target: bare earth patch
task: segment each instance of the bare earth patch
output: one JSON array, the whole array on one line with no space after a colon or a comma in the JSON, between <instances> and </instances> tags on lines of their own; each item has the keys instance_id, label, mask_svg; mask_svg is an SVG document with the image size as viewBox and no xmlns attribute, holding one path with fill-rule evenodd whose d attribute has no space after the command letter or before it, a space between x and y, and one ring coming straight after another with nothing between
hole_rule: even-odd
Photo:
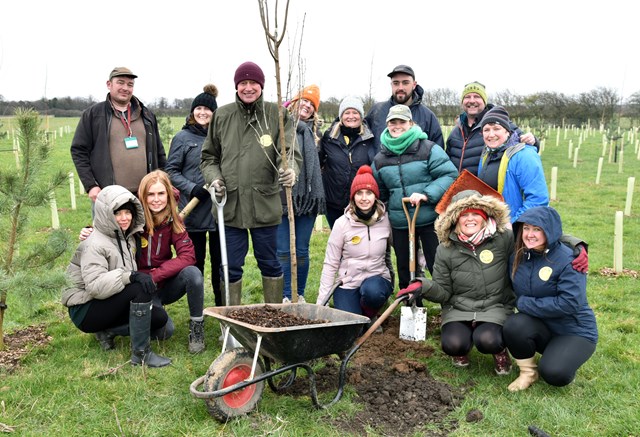
<instances>
[{"instance_id":1,"label":"bare earth patch","mask_svg":"<svg viewBox=\"0 0 640 437\"><path fill-rule=\"evenodd\" d=\"M45 346L51 341L51 337L46 332L46 327L43 325L32 325L4 336L5 350L0 350L0 372L10 373L20 366L20 360L30 351L34 348Z\"/></svg>"}]
</instances>

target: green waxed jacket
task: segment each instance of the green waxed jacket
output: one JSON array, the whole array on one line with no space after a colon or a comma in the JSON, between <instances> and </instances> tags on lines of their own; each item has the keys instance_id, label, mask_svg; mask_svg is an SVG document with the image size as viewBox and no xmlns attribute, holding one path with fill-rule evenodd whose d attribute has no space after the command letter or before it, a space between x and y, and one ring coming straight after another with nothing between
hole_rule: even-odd
<instances>
[{"instance_id":1,"label":"green waxed jacket","mask_svg":"<svg viewBox=\"0 0 640 437\"><path fill-rule=\"evenodd\" d=\"M202 151L201 169L206 183L210 184L217 179L223 180L227 189L227 200L224 209L225 225L245 229L273 226L280 223L282 215L278 169L282 167L278 106L274 103L264 102L263 95L251 105L245 105L236 94L236 101L218 108L214 114ZM295 124L285 112L285 141L288 153L288 168L294 168L297 175L301 162L301 156L295 140ZM214 217L216 213L214 204Z\"/></svg>"},{"instance_id":2,"label":"green waxed jacket","mask_svg":"<svg viewBox=\"0 0 640 437\"><path fill-rule=\"evenodd\" d=\"M455 321L469 321L490 322L502 325L509 314L513 312L515 298L508 272L508 260L514 246L513 232L506 228L510 222L508 209L504 203L492 197L477 194L451 203L447 209L436 221L434 226L440 242L436 254L432 281L423 279L422 293L424 298L442 305L442 324ZM483 210L496 220L497 232L477 246L474 250L460 241L454 229L461 213L468 208L477 208Z\"/></svg>"}]
</instances>

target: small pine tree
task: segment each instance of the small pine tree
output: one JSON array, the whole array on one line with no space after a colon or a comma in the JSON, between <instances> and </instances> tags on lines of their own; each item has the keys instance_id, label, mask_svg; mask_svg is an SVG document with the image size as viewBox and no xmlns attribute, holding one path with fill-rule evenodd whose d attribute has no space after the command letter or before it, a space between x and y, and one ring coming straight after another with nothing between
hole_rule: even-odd
<instances>
[{"instance_id":1,"label":"small pine tree","mask_svg":"<svg viewBox=\"0 0 640 437\"><path fill-rule=\"evenodd\" d=\"M66 175L60 170L51 177L49 170L50 148L40 127L39 113L31 109L17 109L15 113L18 128L17 132L21 147L20 164L16 169L5 166L0 167L0 350L4 349L3 324L8 291L25 290L25 277L38 277L45 287L52 284L46 280L49 275L56 278L55 283L59 283L59 272L49 268L53 261L65 252L68 244L68 237L64 231L52 230L44 241L26 241L29 215L35 208L48 205L50 201L50 193L66 181ZM27 282L33 287L32 281Z\"/></svg>"}]
</instances>

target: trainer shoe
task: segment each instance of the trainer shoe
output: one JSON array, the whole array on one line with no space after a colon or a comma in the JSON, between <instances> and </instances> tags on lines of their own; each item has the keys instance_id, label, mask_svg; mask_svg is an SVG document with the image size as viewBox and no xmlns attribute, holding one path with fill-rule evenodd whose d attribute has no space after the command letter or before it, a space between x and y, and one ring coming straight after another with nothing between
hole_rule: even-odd
<instances>
[{"instance_id":1,"label":"trainer shoe","mask_svg":"<svg viewBox=\"0 0 640 437\"><path fill-rule=\"evenodd\" d=\"M468 367L469 365L469 359L468 355L463 355L465 356L453 356L452 359L453 365L456 367Z\"/></svg>"},{"instance_id":2,"label":"trainer shoe","mask_svg":"<svg viewBox=\"0 0 640 437\"><path fill-rule=\"evenodd\" d=\"M494 361L494 368L497 375L506 375L510 373L512 367L512 363L507 349L505 349L501 352L493 355Z\"/></svg>"}]
</instances>

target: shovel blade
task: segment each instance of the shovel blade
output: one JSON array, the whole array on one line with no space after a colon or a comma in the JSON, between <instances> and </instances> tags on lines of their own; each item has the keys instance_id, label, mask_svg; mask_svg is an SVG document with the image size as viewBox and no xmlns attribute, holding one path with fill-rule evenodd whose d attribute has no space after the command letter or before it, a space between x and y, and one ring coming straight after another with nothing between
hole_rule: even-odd
<instances>
[{"instance_id":1,"label":"shovel blade","mask_svg":"<svg viewBox=\"0 0 640 437\"><path fill-rule=\"evenodd\" d=\"M409 307L405 306L401 308L401 315L399 333L400 339L412 341L423 341L426 339L427 317L426 308L413 306Z\"/></svg>"}]
</instances>

